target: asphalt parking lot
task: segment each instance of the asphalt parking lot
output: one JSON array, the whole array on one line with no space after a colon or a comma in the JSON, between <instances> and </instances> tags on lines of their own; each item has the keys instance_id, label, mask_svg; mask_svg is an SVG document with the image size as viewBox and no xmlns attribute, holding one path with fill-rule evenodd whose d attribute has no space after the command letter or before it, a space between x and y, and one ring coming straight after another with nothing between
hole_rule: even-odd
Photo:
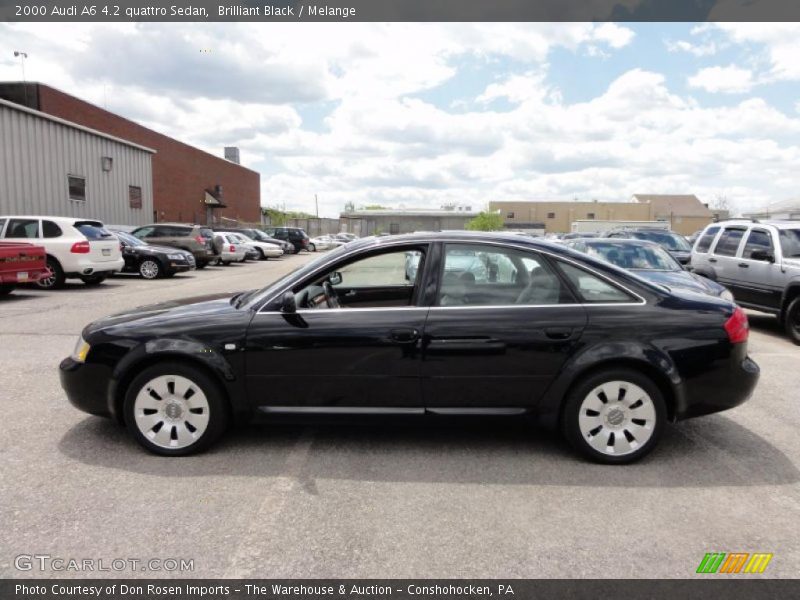
<instances>
[{"instance_id":1,"label":"asphalt parking lot","mask_svg":"<svg viewBox=\"0 0 800 600\"><path fill-rule=\"evenodd\" d=\"M3 416L0 426L0 572L4 577L99 576L97 572L18 571L14 558L21 554L83 559L194 559L194 572L107 572L102 576L281 577L691 577L706 552L774 552L765 577L796 577L800 569L800 412L798 408L800 350L784 337L773 318L751 313L751 353L763 370L754 398L736 410L669 426L659 448L639 463L624 467L597 466L580 460L557 436L513 422L411 421L263 425L236 430L203 455L176 460L147 454L113 422L81 413L68 404L58 382L57 365L71 350L82 327L93 319L134 306L181 297L259 287L311 257L302 255L267 262L212 268L154 282L121 275L94 289L75 282L57 293L22 288L0 303L0 391Z\"/></svg>"}]
</instances>

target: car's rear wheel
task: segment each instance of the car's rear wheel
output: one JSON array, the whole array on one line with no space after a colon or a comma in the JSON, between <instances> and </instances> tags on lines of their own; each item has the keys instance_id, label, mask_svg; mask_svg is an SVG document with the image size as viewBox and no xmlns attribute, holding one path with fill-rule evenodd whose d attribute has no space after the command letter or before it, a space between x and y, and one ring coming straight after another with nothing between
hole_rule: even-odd
<instances>
[{"instance_id":1,"label":"car's rear wheel","mask_svg":"<svg viewBox=\"0 0 800 600\"><path fill-rule=\"evenodd\" d=\"M162 271L161 266L157 260L151 259L144 259L139 266L139 272L142 277L150 280L158 278L162 275Z\"/></svg>"},{"instance_id":2,"label":"car's rear wheel","mask_svg":"<svg viewBox=\"0 0 800 600\"><path fill-rule=\"evenodd\" d=\"M784 324L788 335L794 343L800 345L800 295L789 303L784 319Z\"/></svg>"},{"instance_id":3,"label":"car's rear wheel","mask_svg":"<svg viewBox=\"0 0 800 600\"><path fill-rule=\"evenodd\" d=\"M195 267L197 270L204 269L208 264L208 262L206 261L197 261Z\"/></svg>"},{"instance_id":4,"label":"car's rear wheel","mask_svg":"<svg viewBox=\"0 0 800 600\"><path fill-rule=\"evenodd\" d=\"M224 432L228 421L227 407L219 387L213 379L199 369L177 362L166 362L146 369L133 379L127 391L123 407L126 425L136 441L151 452L169 456L184 456L204 450Z\"/></svg>"},{"instance_id":5,"label":"car's rear wheel","mask_svg":"<svg viewBox=\"0 0 800 600\"><path fill-rule=\"evenodd\" d=\"M268 258L265 254L262 248L257 248L258 256L257 260L268 260Z\"/></svg>"},{"instance_id":6,"label":"car's rear wheel","mask_svg":"<svg viewBox=\"0 0 800 600\"><path fill-rule=\"evenodd\" d=\"M640 459L656 446L662 433L667 414L664 398L658 387L647 377L633 370L621 368L597 372L580 381L568 395L562 415L562 430L566 438L576 449L594 461L609 464L626 464Z\"/></svg>"},{"instance_id":7,"label":"car's rear wheel","mask_svg":"<svg viewBox=\"0 0 800 600\"><path fill-rule=\"evenodd\" d=\"M46 261L46 265L50 272L49 275L42 278L37 281L37 286L43 289L58 289L63 287L66 279L63 270L57 260L49 256Z\"/></svg>"},{"instance_id":8,"label":"car's rear wheel","mask_svg":"<svg viewBox=\"0 0 800 600\"><path fill-rule=\"evenodd\" d=\"M14 284L4 284L0 285L0 296L8 295L9 294L15 289L16 285Z\"/></svg>"}]
</instances>

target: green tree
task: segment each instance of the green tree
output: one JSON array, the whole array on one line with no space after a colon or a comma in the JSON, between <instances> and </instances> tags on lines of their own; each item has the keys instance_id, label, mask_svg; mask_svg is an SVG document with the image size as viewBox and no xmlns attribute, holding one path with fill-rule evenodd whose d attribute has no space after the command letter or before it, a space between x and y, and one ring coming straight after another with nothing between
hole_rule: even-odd
<instances>
[{"instance_id":1,"label":"green tree","mask_svg":"<svg viewBox=\"0 0 800 600\"><path fill-rule=\"evenodd\" d=\"M474 218L466 224L466 229L474 231L493 231L502 230L504 221L500 213L494 212L482 211Z\"/></svg>"}]
</instances>

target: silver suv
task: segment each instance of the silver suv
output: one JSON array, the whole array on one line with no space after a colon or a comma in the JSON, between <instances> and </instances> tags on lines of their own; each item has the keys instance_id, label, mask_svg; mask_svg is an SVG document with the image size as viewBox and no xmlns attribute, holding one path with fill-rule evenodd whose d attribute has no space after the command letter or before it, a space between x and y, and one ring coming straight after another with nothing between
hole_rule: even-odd
<instances>
[{"instance_id":1,"label":"silver suv","mask_svg":"<svg viewBox=\"0 0 800 600\"><path fill-rule=\"evenodd\" d=\"M691 266L695 272L710 278L724 285L732 292L737 303L741 306L776 315L784 325L788 334L796 344L800 344L800 221L779 221L731 220L708 225L695 242L691 255Z\"/></svg>"}]
</instances>

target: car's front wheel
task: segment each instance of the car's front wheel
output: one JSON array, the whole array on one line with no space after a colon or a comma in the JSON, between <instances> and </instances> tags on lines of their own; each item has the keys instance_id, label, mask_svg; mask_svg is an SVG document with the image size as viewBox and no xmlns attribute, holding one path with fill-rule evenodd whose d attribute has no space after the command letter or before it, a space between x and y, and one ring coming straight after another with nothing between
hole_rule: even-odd
<instances>
[{"instance_id":1,"label":"car's front wheel","mask_svg":"<svg viewBox=\"0 0 800 600\"><path fill-rule=\"evenodd\" d=\"M66 278L63 270L57 260L48 256L46 261L46 265L50 273L37 281L37 287L44 289L58 289L64 286Z\"/></svg>"},{"instance_id":2,"label":"car's front wheel","mask_svg":"<svg viewBox=\"0 0 800 600\"><path fill-rule=\"evenodd\" d=\"M649 378L633 370L620 368L597 372L583 379L568 395L562 415L562 430L566 438L576 449L594 461L609 464L624 464L638 460L653 449L657 444L662 432L666 418L666 405L661 391Z\"/></svg>"},{"instance_id":3,"label":"car's front wheel","mask_svg":"<svg viewBox=\"0 0 800 600\"><path fill-rule=\"evenodd\" d=\"M314 243L310 243L308 249L310 252L316 252L316 247Z\"/></svg>"},{"instance_id":4,"label":"car's front wheel","mask_svg":"<svg viewBox=\"0 0 800 600\"><path fill-rule=\"evenodd\" d=\"M161 266L157 260L151 259L144 259L139 266L139 272L142 277L149 280L155 279L161 276L162 272Z\"/></svg>"},{"instance_id":5,"label":"car's front wheel","mask_svg":"<svg viewBox=\"0 0 800 600\"><path fill-rule=\"evenodd\" d=\"M784 322L787 334L794 343L800 345L800 296L798 296L790 303L785 313Z\"/></svg>"},{"instance_id":6,"label":"car's front wheel","mask_svg":"<svg viewBox=\"0 0 800 600\"><path fill-rule=\"evenodd\" d=\"M126 424L136 441L151 452L169 456L184 456L204 450L224 432L228 421L228 412L222 392L212 378L197 368L177 362L165 362L146 369L133 379L126 393L123 410Z\"/></svg>"}]
</instances>

